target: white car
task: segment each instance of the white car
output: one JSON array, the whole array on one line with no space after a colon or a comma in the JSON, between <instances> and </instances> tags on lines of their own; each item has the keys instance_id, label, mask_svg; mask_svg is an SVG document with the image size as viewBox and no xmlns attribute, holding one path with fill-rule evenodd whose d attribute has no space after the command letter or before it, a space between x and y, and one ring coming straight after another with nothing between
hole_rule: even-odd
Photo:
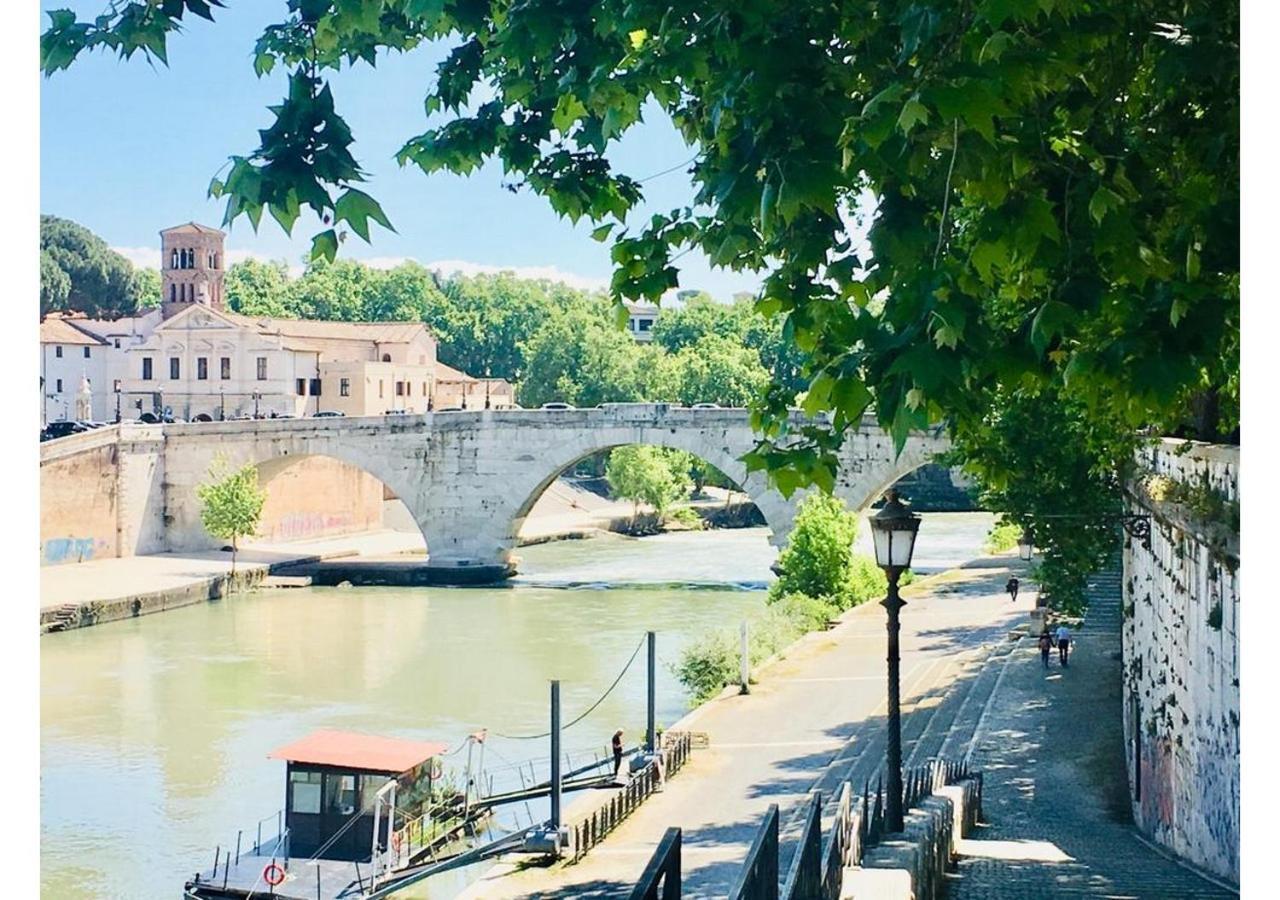
<instances>
[{"instance_id":1,"label":"white car","mask_svg":"<svg viewBox=\"0 0 1280 900\"><path fill-rule=\"evenodd\" d=\"M544 403L540 408L543 410L574 410L576 407L568 403L557 401L555 402Z\"/></svg>"}]
</instances>

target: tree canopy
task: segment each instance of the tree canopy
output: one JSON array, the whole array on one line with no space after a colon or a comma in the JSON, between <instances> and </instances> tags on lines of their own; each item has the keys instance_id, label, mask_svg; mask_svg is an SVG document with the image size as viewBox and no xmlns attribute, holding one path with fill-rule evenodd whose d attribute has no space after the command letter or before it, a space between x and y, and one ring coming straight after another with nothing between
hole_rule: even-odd
<instances>
[{"instance_id":1,"label":"tree canopy","mask_svg":"<svg viewBox=\"0 0 1280 900\"><path fill-rule=\"evenodd\" d=\"M809 355L807 406L833 412L832 424L784 434L789 389L775 385L759 417L766 439L751 461L761 467L791 466L827 482L838 437L870 407L901 443L910 429L944 419L960 429L981 418L996 388L1054 386L1093 411L1130 425L1174 429L1186 423L1192 398L1212 393L1229 420L1238 382L1238 8L1206 1L1101 3L1072 0L890 0L874 7L759 0L729 7L716 3L510 3L443 0L287 0L253 49L258 74L287 70L287 89L257 147L232 159L210 192L227 198L227 222L245 214L256 227L264 211L291 230L305 206L322 221L312 252L332 260L345 228L368 240L370 221L391 224L369 193L329 82L334 72L439 39L450 48L426 94L427 128L407 138L397 157L402 164L464 174L497 157L514 187L540 193L561 216L598 222L597 237L613 240L615 299L656 299L677 284L673 255L695 246L719 266L767 272L760 308L783 320L787 337ZM42 39L42 68L53 74L93 47L166 60L170 36L195 16L212 19L217 0L133 0L89 22L55 9ZM696 188L687 205L636 223L627 215L642 200L642 184L613 167L605 151L640 120L647 103L662 109L696 151L689 170ZM865 246L853 244L857 198L873 197Z\"/></svg>"},{"instance_id":2,"label":"tree canopy","mask_svg":"<svg viewBox=\"0 0 1280 900\"><path fill-rule=\"evenodd\" d=\"M158 283L144 270L135 271L129 260L112 250L103 240L88 229L72 221L43 214L40 221L40 316L53 311L79 311L93 318L114 318L133 314L140 305L151 305L152 294L158 296Z\"/></svg>"}]
</instances>

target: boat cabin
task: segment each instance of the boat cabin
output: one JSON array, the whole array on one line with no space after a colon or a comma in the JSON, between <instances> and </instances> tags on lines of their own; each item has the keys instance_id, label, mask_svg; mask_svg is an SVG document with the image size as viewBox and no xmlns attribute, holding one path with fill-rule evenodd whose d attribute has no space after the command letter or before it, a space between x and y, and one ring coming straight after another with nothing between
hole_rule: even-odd
<instances>
[{"instance_id":1,"label":"boat cabin","mask_svg":"<svg viewBox=\"0 0 1280 900\"><path fill-rule=\"evenodd\" d=\"M424 790L430 797L431 783L439 769L438 759L448 744L405 740L323 729L269 753L269 757L287 762L286 778L285 821L289 836L289 855L296 858L318 857L324 859L351 861L369 859L373 841L375 796L391 779L399 779L405 799ZM388 835L388 816L381 816L379 844L386 846Z\"/></svg>"}]
</instances>

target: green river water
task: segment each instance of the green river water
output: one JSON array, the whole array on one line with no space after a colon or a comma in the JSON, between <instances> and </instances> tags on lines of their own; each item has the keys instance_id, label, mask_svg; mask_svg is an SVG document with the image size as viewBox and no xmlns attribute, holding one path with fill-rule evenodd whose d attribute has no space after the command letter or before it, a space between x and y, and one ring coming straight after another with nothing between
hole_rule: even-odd
<instances>
[{"instance_id":1,"label":"green river water","mask_svg":"<svg viewBox=\"0 0 1280 900\"><path fill-rule=\"evenodd\" d=\"M256 822L264 817L263 834L273 833L284 786L284 763L266 759L268 751L319 727L459 743L474 729L490 728L488 767L498 768L547 755L546 742L500 738L546 730L548 679L560 678L565 721L587 708L612 682L648 629L659 633L658 718L669 725L687 710L687 699L667 667L687 641L709 628L733 624L761 608L774 554L763 528L640 539L610 538L549 544L522 549L521 577L503 588L321 588L260 590L223 601L45 637L41 643L41 896L52 898L179 898L182 881L212 864L215 845L233 846L238 828L251 843ZM620 726L633 742L643 731L645 679L642 654L599 708L565 735L564 748L586 760ZM920 544L934 549L916 568L943 568L976 555L991 518L983 513L930 516ZM468 876L447 876L408 897L448 898ZM521 825L540 809L512 811Z\"/></svg>"}]
</instances>

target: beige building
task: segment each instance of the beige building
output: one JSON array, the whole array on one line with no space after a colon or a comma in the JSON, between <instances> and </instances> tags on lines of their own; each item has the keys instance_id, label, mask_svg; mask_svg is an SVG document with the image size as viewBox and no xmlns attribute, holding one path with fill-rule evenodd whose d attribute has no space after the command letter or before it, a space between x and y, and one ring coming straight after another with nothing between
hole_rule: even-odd
<instances>
[{"instance_id":1,"label":"beige building","mask_svg":"<svg viewBox=\"0 0 1280 900\"><path fill-rule=\"evenodd\" d=\"M637 342L651 342L653 338L652 330L660 315L659 307L647 304L625 303L628 314L628 331Z\"/></svg>"},{"instance_id":2,"label":"beige building","mask_svg":"<svg viewBox=\"0 0 1280 900\"><path fill-rule=\"evenodd\" d=\"M192 223L161 231L163 307L155 322L124 340L122 373L108 375L124 395L125 418L166 416L191 420L217 420L239 416L305 416L334 411L350 416L419 413L441 408L508 408L515 405L511 385L499 379L478 379L437 363L435 339L423 323L388 322L359 323L242 316L225 309L223 231ZM121 347L118 336L97 332L114 349Z\"/></svg>"}]
</instances>

